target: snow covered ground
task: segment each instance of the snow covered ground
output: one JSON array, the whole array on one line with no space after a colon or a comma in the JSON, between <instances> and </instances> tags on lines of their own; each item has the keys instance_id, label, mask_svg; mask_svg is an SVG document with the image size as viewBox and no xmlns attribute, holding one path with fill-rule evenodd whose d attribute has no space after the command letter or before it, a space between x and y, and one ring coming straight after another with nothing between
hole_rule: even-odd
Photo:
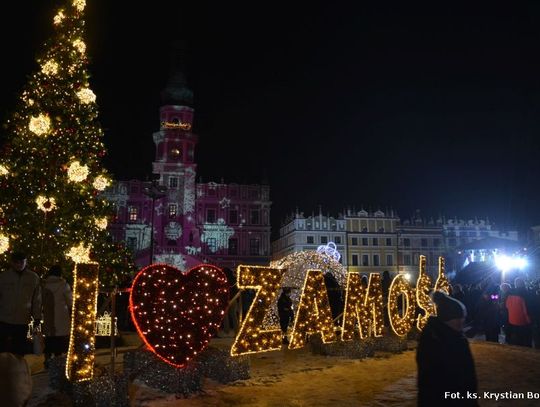
<instances>
[{"instance_id":1,"label":"snow covered ground","mask_svg":"<svg viewBox=\"0 0 540 407\"><path fill-rule=\"evenodd\" d=\"M251 379L224 385L206 379L203 393L186 399L178 399L172 395L168 395L137 382L130 387L130 399L133 406L263 406L403 406L414 406L416 402L416 370L414 349L399 354L377 353L375 357L362 360L350 360L342 358L311 355L307 349L303 350L270 352L251 356ZM476 364L480 392L540 392L540 351L524 348L474 341L471 345ZM34 375L35 390L31 406L56 405L69 405L69 400L61 397L52 397L47 387L46 374L38 373ZM540 406L540 399L532 400L481 400L480 406ZM100 356L97 363L107 363L107 356ZM215 346L227 346L223 339L216 341ZM32 366L38 367L37 360Z\"/></svg>"}]
</instances>

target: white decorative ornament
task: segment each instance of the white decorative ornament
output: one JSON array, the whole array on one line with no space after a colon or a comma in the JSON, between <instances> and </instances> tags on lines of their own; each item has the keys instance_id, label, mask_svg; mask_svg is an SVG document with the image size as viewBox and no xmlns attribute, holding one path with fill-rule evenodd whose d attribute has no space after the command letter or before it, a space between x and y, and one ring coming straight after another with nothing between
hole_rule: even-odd
<instances>
[{"instance_id":1,"label":"white decorative ornament","mask_svg":"<svg viewBox=\"0 0 540 407\"><path fill-rule=\"evenodd\" d=\"M106 310L103 315L97 318L95 322L95 336L111 336L112 328L112 317ZM114 328L115 330L115 336L119 335L118 334L117 323L117 318L115 318Z\"/></svg>"},{"instance_id":2,"label":"white decorative ornament","mask_svg":"<svg viewBox=\"0 0 540 407\"><path fill-rule=\"evenodd\" d=\"M84 54L86 50L86 45L81 39L77 39L72 42L74 47L80 54Z\"/></svg>"},{"instance_id":3,"label":"white decorative ornament","mask_svg":"<svg viewBox=\"0 0 540 407\"><path fill-rule=\"evenodd\" d=\"M61 24L65 17L65 16L62 10L60 10L55 16L53 20L54 24L57 25Z\"/></svg>"},{"instance_id":4,"label":"white decorative ornament","mask_svg":"<svg viewBox=\"0 0 540 407\"><path fill-rule=\"evenodd\" d=\"M42 65L41 71L46 75L51 76L56 75L58 72L59 66L57 62L51 59L46 62Z\"/></svg>"},{"instance_id":5,"label":"white decorative ornament","mask_svg":"<svg viewBox=\"0 0 540 407\"><path fill-rule=\"evenodd\" d=\"M187 264L184 256L180 254L172 253L163 254L155 255L155 263L163 263L171 265L177 268L182 271L186 271L187 267Z\"/></svg>"},{"instance_id":6,"label":"white decorative ornament","mask_svg":"<svg viewBox=\"0 0 540 407\"><path fill-rule=\"evenodd\" d=\"M93 184L94 188L100 191L102 191L106 189L110 184L110 180L106 177L102 175L98 175L94 180Z\"/></svg>"},{"instance_id":7,"label":"white decorative ornament","mask_svg":"<svg viewBox=\"0 0 540 407\"><path fill-rule=\"evenodd\" d=\"M80 12L84 11L84 9L86 5L86 0L73 0L73 6L78 10L76 11Z\"/></svg>"},{"instance_id":8,"label":"white decorative ornament","mask_svg":"<svg viewBox=\"0 0 540 407\"><path fill-rule=\"evenodd\" d=\"M85 180L88 176L89 171L88 166L84 165L81 165L79 161L75 161L70 164L70 165L68 169L68 178L70 182L81 182Z\"/></svg>"},{"instance_id":9,"label":"white decorative ornament","mask_svg":"<svg viewBox=\"0 0 540 407\"><path fill-rule=\"evenodd\" d=\"M201 248L199 247L190 246L186 246L185 248L188 255L196 255L200 253L201 252Z\"/></svg>"},{"instance_id":10,"label":"white decorative ornament","mask_svg":"<svg viewBox=\"0 0 540 407\"><path fill-rule=\"evenodd\" d=\"M0 254L2 254L8 251L9 247L9 240L8 236L4 235L5 234L0 233Z\"/></svg>"},{"instance_id":11,"label":"white decorative ornament","mask_svg":"<svg viewBox=\"0 0 540 407\"><path fill-rule=\"evenodd\" d=\"M47 114L40 114L37 116L31 116L29 124L29 130L35 134L39 136L43 136L50 132L51 128L51 120Z\"/></svg>"},{"instance_id":12,"label":"white decorative ornament","mask_svg":"<svg viewBox=\"0 0 540 407\"><path fill-rule=\"evenodd\" d=\"M230 205L231 200L225 197L221 199L219 203L221 208L224 209L228 208Z\"/></svg>"},{"instance_id":13,"label":"white decorative ornament","mask_svg":"<svg viewBox=\"0 0 540 407\"><path fill-rule=\"evenodd\" d=\"M0 176L7 176L9 174L9 170L7 166L0 164Z\"/></svg>"},{"instance_id":14,"label":"white decorative ornament","mask_svg":"<svg viewBox=\"0 0 540 407\"><path fill-rule=\"evenodd\" d=\"M70 258L76 263L91 263L90 256L91 245L85 246L82 241L78 246L75 246L65 253L66 257Z\"/></svg>"},{"instance_id":15,"label":"white decorative ornament","mask_svg":"<svg viewBox=\"0 0 540 407\"><path fill-rule=\"evenodd\" d=\"M108 222L107 217L104 217L100 218L96 218L94 221L94 223L98 229L103 230L107 228L108 224Z\"/></svg>"},{"instance_id":16,"label":"white decorative ornament","mask_svg":"<svg viewBox=\"0 0 540 407\"><path fill-rule=\"evenodd\" d=\"M229 242L229 238L234 235L234 229L226 225L225 220L221 218L217 220L217 223L205 223L203 226L203 232L201 235L201 241L205 243L209 246L209 250L214 253L220 249L227 249Z\"/></svg>"},{"instance_id":17,"label":"white decorative ornament","mask_svg":"<svg viewBox=\"0 0 540 407\"><path fill-rule=\"evenodd\" d=\"M91 89L87 88L83 88L77 92L77 95L82 104L87 104L94 103L96 100L96 96L94 92Z\"/></svg>"},{"instance_id":18,"label":"white decorative ornament","mask_svg":"<svg viewBox=\"0 0 540 407\"><path fill-rule=\"evenodd\" d=\"M169 222L169 224L164 228L165 236L170 240L176 240L180 238L182 234L182 229L181 225L177 222Z\"/></svg>"},{"instance_id":19,"label":"white decorative ornament","mask_svg":"<svg viewBox=\"0 0 540 407\"><path fill-rule=\"evenodd\" d=\"M317 248L317 253L324 254L328 255L336 261L339 262L341 258L341 254L338 252L336 244L334 242L330 242L326 245L322 245Z\"/></svg>"},{"instance_id":20,"label":"white decorative ornament","mask_svg":"<svg viewBox=\"0 0 540 407\"><path fill-rule=\"evenodd\" d=\"M183 213L188 214L193 212L195 207L195 173L192 168L188 168L188 170L186 170L185 181Z\"/></svg>"},{"instance_id":21,"label":"white decorative ornament","mask_svg":"<svg viewBox=\"0 0 540 407\"><path fill-rule=\"evenodd\" d=\"M37 197L35 201L37 205L38 209L42 210L44 212L49 212L55 209L56 205L55 198L50 197L46 197L41 195Z\"/></svg>"}]
</instances>

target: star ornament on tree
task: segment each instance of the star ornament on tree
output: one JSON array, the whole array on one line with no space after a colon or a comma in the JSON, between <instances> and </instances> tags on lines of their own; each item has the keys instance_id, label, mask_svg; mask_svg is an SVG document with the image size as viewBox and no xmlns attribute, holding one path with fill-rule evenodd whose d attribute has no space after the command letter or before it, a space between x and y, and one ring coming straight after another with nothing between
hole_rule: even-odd
<instances>
[{"instance_id":1,"label":"star ornament on tree","mask_svg":"<svg viewBox=\"0 0 540 407\"><path fill-rule=\"evenodd\" d=\"M90 258L91 245L85 246L82 241L78 246L74 246L69 249L65 254L65 256L72 259L76 264L84 263L86 264L93 263Z\"/></svg>"}]
</instances>

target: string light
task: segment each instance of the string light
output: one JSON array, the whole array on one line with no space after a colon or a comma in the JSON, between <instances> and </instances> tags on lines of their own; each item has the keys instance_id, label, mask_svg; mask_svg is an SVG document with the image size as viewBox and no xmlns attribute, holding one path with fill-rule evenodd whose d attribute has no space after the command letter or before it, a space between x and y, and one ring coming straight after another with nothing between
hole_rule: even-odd
<instances>
[{"instance_id":1,"label":"string light","mask_svg":"<svg viewBox=\"0 0 540 407\"><path fill-rule=\"evenodd\" d=\"M219 327L223 319L228 301L228 283L225 274L217 267L206 264L200 265L190 270L185 274L178 269L167 264L154 264L144 268L138 273L133 282L129 300L131 316L139 335L149 349L168 364L180 368L198 355L208 344L210 340Z\"/></svg>"},{"instance_id":2,"label":"string light","mask_svg":"<svg viewBox=\"0 0 540 407\"><path fill-rule=\"evenodd\" d=\"M83 88L77 92L77 95L81 103L85 104L94 103L96 100L96 96L94 92L89 88Z\"/></svg>"},{"instance_id":3,"label":"string light","mask_svg":"<svg viewBox=\"0 0 540 407\"><path fill-rule=\"evenodd\" d=\"M38 209L44 212L50 212L55 209L57 208L55 198L51 197L46 197L41 195L37 197L35 201L37 205Z\"/></svg>"},{"instance_id":4,"label":"string light","mask_svg":"<svg viewBox=\"0 0 540 407\"><path fill-rule=\"evenodd\" d=\"M31 116L28 127L30 131L39 136L45 135L49 133L51 129L51 120L47 114L40 114L37 116Z\"/></svg>"},{"instance_id":5,"label":"string light","mask_svg":"<svg viewBox=\"0 0 540 407\"><path fill-rule=\"evenodd\" d=\"M71 315L70 339L66 363L66 377L73 382L80 382L93 379L94 371L95 349L95 325L97 310L97 300L99 285L98 275L99 271L98 265L94 263L90 264L76 264L74 270L74 278L73 301Z\"/></svg>"},{"instance_id":6,"label":"string light","mask_svg":"<svg viewBox=\"0 0 540 407\"><path fill-rule=\"evenodd\" d=\"M65 254L65 256L72 259L76 263L91 263L90 257L91 245L86 246L82 241L78 246L74 246L69 249Z\"/></svg>"},{"instance_id":7,"label":"string light","mask_svg":"<svg viewBox=\"0 0 540 407\"><path fill-rule=\"evenodd\" d=\"M42 71L45 75L52 76L57 74L58 72L59 67L57 63L53 60L48 60L42 67Z\"/></svg>"},{"instance_id":8,"label":"string light","mask_svg":"<svg viewBox=\"0 0 540 407\"><path fill-rule=\"evenodd\" d=\"M96 190L102 191L106 189L111 183L111 181L106 177L102 175L98 175L94 180L93 185Z\"/></svg>"},{"instance_id":9,"label":"string light","mask_svg":"<svg viewBox=\"0 0 540 407\"><path fill-rule=\"evenodd\" d=\"M94 224L96 225L98 229L103 230L107 229L108 223L107 217L103 217L101 218L97 218L94 220Z\"/></svg>"},{"instance_id":10,"label":"string light","mask_svg":"<svg viewBox=\"0 0 540 407\"><path fill-rule=\"evenodd\" d=\"M451 286L446 275L445 270L445 258L441 256L439 258L438 277L436 281L435 288L436 291L442 291L446 293L448 295L450 295Z\"/></svg>"},{"instance_id":11,"label":"string light","mask_svg":"<svg viewBox=\"0 0 540 407\"><path fill-rule=\"evenodd\" d=\"M282 342L282 334L280 329L274 326L269 329L265 329L263 324L267 311L276 300L283 276L284 270L271 267L250 266L240 265L237 269L237 285L239 289L250 289L255 290L255 297L245 317L231 348L231 355L234 356L277 350L281 348Z\"/></svg>"},{"instance_id":12,"label":"string light","mask_svg":"<svg viewBox=\"0 0 540 407\"><path fill-rule=\"evenodd\" d=\"M330 343L336 341L336 335L334 331L334 326L323 274L321 270L308 270L305 280L299 304L296 313L294 327L291 336L291 340L289 345L289 349L295 349L302 348L305 344L308 336L319 333L321 334L323 343Z\"/></svg>"},{"instance_id":13,"label":"string light","mask_svg":"<svg viewBox=\"0 0 540 407\"><path fill-rule=\"evenodd\" d=\"M417 318L417 330L423 330L430 316L436 314L436 309L429 295L432 287L432 281L426 272L426 256L420 254L419 263L419 274L416 286L416 300L418 307L424 311L424 314L419 314Z\"/></svg>"},{"instance_id":14,"label":"string light","mask_svg":"<svg viewBox=\"0 0 540 407\"><path fill-rule=\"evenodd\" d=\"M54 24L57 25L61 24L65 17L63 10L60 10L55 16L53 20Z\"/></svg>"},{"instance_id":15,"label":"string light","mask_svg":"<svg viewBox=\"0 0 540 407\"><path fill-rule=\"evenodd\" d=\"M355 326L358 324L359 332L362 339L372 336L378 337L382 336L384 321L383 315L384 309L381 275L377 273L370 273L369 281L367 287L363 287L360 273L351 271L348 275L344 310L341 337L342 340L347 341L354 339Z\"/></svg>"},{"instance_id":16,"label":"string light","mask_svg":"<svg viewBox=\"0 0 540 407\"><path fill-rule=\"evenodd\" d=\"M413 300L415 295L414 291L403 274L398 274L393 280L389 289L388 304L388 314L392 331L397 335L403 337L410 331L414 323L415 307ZM401 316L399 310L399 302L401 301L403 307Z\"/></svg>"},{"instance_id":17,"label":"string light","mask_svg":"<svg viewBox=\"0 0 540 407\"><path fill-rule=\"evenodd\" d=\"M9 174L9 170L7 166L0 164L0 176L7 176Z\"/></svg>"},{"instance_id":18,"label":"string light","mask_svg":"<svg viewBox=\"0 0 540 407\"><path fill-rule=\"evenodd\" d=\"M80 54L84 54L86 50L86 45L81 39L77 39L72 42L74 47Z\"/></svg>"},{"instance_id":19,"label":"string light","mask_svg":"<svg viewBox=\"0 0 540 407\"><path fill-rule=\"evenodd\" d=\"M89 171L88 166L84 165L81 165L79 161L74 161L69 165L67 173L69 181L72 182L80 182L84 181L87 177L89 173Z\"/></svg>"},{"instance_id":20,"label":"string light","mask_svg":"<svg viewBox=\"0 0 540 407\"><path fill-rule=\"evenodd\" d=\"M73 0L73 6L78 10L76 11L80 12L84 11L84 9L86 5L86 0Z\"/></svg>"},{"instance_id":21,"label":"string light","mask_svg":"<svg viewBox=\"0 0 540 407\"><path fill-rule=\"evenodd\" d=\"M9 249L9 237L4 234L0 232L0 254L2 254L8 251Z\"/></svg>"}]
</instances>

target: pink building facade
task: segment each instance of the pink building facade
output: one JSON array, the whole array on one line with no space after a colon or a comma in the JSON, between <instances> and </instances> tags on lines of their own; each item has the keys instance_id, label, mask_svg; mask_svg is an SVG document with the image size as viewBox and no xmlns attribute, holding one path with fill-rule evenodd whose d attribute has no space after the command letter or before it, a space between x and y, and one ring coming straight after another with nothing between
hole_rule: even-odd
<instances>
[{"instance_id":1,"label":"pink building facade","mask_svg":"<svg viewBox=\"0 0 540 407\"><path fill-rule=\"evenodd\" d=\"M154 181L129 180L116 182L104 194L115 206L116 216L109 224L109 229L115 241L124 241L134 253L137 265L142 266L155 262L165 262L184 270L202 262L207 262L223 267L234 267L239 264L268 264L270 257L270 193L268 185L245 185L210 182L196 183L197 165L195 158L198 136L192 132L194 112L192 105L192 92L186 87L184 76L178 72L171 80L162 95L163 103L160 109L160 129L152 135L156 150L152 170ZM153 228L153 245L150 237Z\"/></svg>"}]
</instances>

